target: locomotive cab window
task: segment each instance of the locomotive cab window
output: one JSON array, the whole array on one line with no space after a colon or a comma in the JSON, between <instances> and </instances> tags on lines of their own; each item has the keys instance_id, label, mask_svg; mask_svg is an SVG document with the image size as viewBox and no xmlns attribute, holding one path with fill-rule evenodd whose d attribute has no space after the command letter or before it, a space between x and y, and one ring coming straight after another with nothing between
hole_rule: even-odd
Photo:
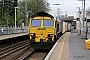
<instances>
[{"instance_id":1,"label":"locomotive cab window","mask_svg":"<svg viewBox=\"0 0 90 60\"><path fill-rule=\"evenodd\" d=\"M41 20L32 20L31 25L32 26L40 26L41 24Z\"/></svg>"},{"instance_id":2,"label":"locomotive cab window","mask_svg":"<svg viewBox=\"0 0 90 60\"><path fill-rule=\"evenodd\" d=\"M43 23L44 27L52 27L53 25L53 20L44 20L44 25Z\"/></svg>"}]
</instances>

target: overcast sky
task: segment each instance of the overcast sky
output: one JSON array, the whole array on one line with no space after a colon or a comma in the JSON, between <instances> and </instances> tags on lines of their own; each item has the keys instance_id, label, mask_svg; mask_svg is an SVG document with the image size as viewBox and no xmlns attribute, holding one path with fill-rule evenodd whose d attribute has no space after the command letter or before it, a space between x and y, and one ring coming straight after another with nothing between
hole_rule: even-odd
<instances>
[{"instance_id":1,"label":"overcast sky","mask_svg":"<svg viewBox=\"0 0 90 60\"><path fill-rule=\"evenodd\" d=\"M50 8L53 10L49 13L55 16L57 13L57 8L61 8L59 9L63 12L60 14L65 14L65 10L66 11L68 15L72 15L76 16L76 13L78 10L77 6L78 8L79 6L82 10L82 1L74 0L48 0L49 4L50 2ZM85 8L86 10L89 6L90 8L90 2L89 4L90 0L85 0L86 2L86 8ZM53 4L63 4L61 5L51 5Z\"/></svg>"}]
</instances>

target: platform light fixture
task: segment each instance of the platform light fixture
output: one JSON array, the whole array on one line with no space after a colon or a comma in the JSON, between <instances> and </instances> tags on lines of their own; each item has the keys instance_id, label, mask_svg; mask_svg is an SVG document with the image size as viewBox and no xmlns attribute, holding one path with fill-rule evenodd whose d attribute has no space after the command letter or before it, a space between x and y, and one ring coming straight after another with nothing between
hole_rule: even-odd
<instances>
[{"instance_id":1,"label":"platform light fixture","mask_svg":"<svg viewBox=\"0 0 90 60\"><path fill-rule=\"evenodd\" d=\"M85 0L79 0L77 1L82 1L82 5L83 11L83 24L84 26L84 21L86 21L86 29L85 38L87 41L87 18L85 16ZM84 1L84 5L83 7L83 3Z\"/></svg>"}]
</instances>

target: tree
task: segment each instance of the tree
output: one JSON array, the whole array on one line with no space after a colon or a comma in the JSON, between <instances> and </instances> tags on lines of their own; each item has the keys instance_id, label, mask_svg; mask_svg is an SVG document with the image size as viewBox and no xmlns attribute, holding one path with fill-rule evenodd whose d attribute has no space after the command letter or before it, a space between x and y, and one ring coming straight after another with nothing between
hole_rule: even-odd
<instances>
[{"instance_id":1,"label":"tree","mask_svg":"<svg viewBox=\"0 0 90 60\"><path fill-rule=\"evenodd\" d=\"M17 22L18 21L19 21L18 25L21 25L22 22L25 23L25 13L29 14L28 15L28 17L29 19L31 15L41 11L48 12L50 11L49 2L48 4L47 0L21 0L23 1L19 1L18 7L17 11L18 10ZM27 8L26 8L25 7L25 2L27 2ZM25 9L26 9L27 10L26 12Z\"/></svg>"},{"instance_id":2,"label":"tree","mask_svg":"<svg viewBox=\"0 0 90 60\"><path fill-rule=\"evenodd\" d=\"M2 16L2 3L0 1L0 19Z\"/></svg>"},{"instance_id":3,"label":"tree","mask_svg":"<svg viewBox=\"0 0 90 60\"><path fill-rule=\"evenodd\" d=\"M34 13L41 12L39 11L49 12L50 10L49 4L50 5L47 1L48 0L30 0L28 3L28 11L32 11Z\"/></svg>"},{"instance_id":4,"label":"tree","mask_svg":"<svg viewBox=\"0 0 90 60\"><path fill-rule=\"evenodd\" d=\"M48 4L47 0L24 0L20 1L17 3L18 0L11 0L7 1L9 0L4 0L4 5L3 7L3 2L0 2L0 25L5 25L6 26L7 25L6 22L8 19L8 25L13 26L14 26L15 14L15 7L19 6L18 7L17 12L17 21L16 19L17 23L17 26L20 26L21 24L26 22L25 17L28 17L26 16L27 14L29 19L31 15L41 11L48 12L50 11L49 2ZM27 2L27 7L25 6L25 2ZM19 3L19 4L18 5L18 3ZM26 10L25 11L25 9L26 9Z\"/></svg>"},{"instance_id":5,"label":"tree","mask_svg":"<svg viewBox=\"0 0 90 60\"><path fill-rule=\"evenodd\" d=\"M6 27L7 23L6 25L6 20L8 20L8 25L14 26L14 21L15 9L14 7L18 6L17 5L17 0L12 0L14 1L10 0L3 0L3 2L0 2L1 3L0 6L0 10L1 8L0 13L1 13L0 18L0 25L5 25Z\"/></svg>"}]
</instances>

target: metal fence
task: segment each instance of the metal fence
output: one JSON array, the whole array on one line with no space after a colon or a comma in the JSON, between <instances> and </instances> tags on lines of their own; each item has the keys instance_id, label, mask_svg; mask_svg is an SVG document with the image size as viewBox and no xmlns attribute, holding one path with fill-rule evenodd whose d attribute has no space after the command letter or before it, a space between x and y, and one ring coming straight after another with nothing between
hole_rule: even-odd
<instances>
[{"instance_id":1,"label":"metal fence","mask_svg":"<svg viewBox=\"0 0 90 60\"><path fill-rule=\"evenodd\" d=\"M22 28L23 27L18 27L20 26L16 27L16 30L14 27L10 26L11 27L0 27L0 35L5 35L17 33L21 33L28 32L28 27L27 26Z\"/></svg>"}]
</instances>

